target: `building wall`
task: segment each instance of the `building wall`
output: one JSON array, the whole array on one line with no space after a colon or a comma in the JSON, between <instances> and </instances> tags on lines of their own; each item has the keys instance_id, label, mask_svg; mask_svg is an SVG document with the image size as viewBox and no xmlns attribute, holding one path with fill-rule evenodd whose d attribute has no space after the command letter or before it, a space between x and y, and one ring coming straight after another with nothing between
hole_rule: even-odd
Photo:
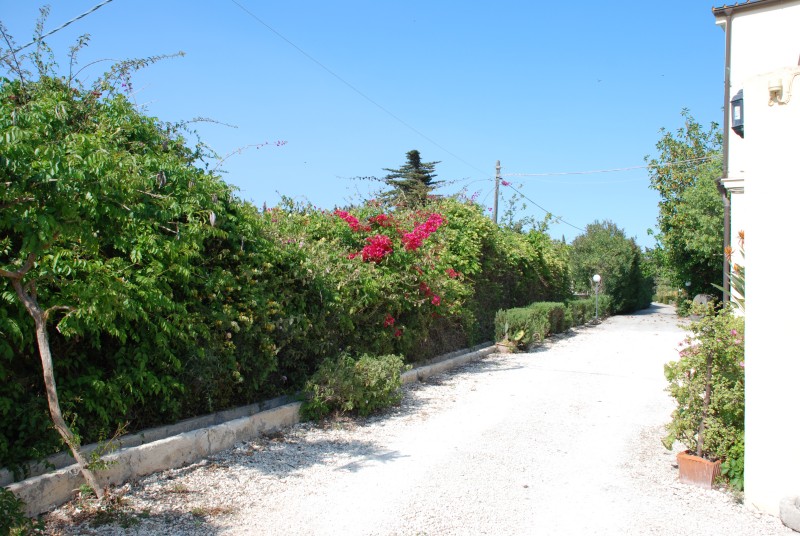
<instances>
[{"instance_id":1,"label":"building wall","mask_svg":"<svg viewBox=\"0 0 800 536\"><path fill-rule=\"evenodd\" d=\"M732 31L731 54L731 98L735 95L739 89L743 89L743 82L753 76L773 71L784 67L797 65L800 58L800 14L800 2L785 2L776 6L734 14L731 26ZM731 131L729 142L729 165L728 178L745 178L749 148L747 142ZM747 136L748 112L748 94L745 90L744 97L745 136ZM725 18L716 21L724 27ZM730 114L729 103L726 109Z\"/></svg>"},{"instance_id":2,"label":"building wall","mask_svg":"<svg viewBox=\"0 0 800 536\"><path fill-rule=\"evenodd\" d=\"M797 94L785 105L769 105L768 83L777 73L750 78L744 82L746 101L745 140L749 146L748 174L747 283L745 359L746 363L745 398L745 500L752 506L777 515L779 502L783 497L800 495L800 355L797 333L796 281L798 277L796 236L798 204L800 200L800 172L797 155L800 143L800 75L795 79Z\"/></svg>"},{"instance_id":3,"label":"building wall","mask_svg":"<svg viewBox=\"0 0 800 536\"><path fill-rule=\"evenodd\" d=\"M800 76L794 79L792 90L797 92L787 104L770 104L769 81L782 78L787 92L790 71L799 71L800 50L800 2L785 1L771 7L734 12L731 28L731 97L743 88L745 138L729 132L729 170L726 185L732 193L732 240L734 247L739 229L746 230L746 268L747 274L745 363L745 502L750 506L777 516L781 498L800 495L800 419L796 416L800 403L800 352L797 340L797 309L794 296L795 279L800 273L792 262L797 256L795 245L798 205L800 200L800 168L796 164L800 141ZM716 21L724 27L724 17Z\"/></svg>"}]
</instances>

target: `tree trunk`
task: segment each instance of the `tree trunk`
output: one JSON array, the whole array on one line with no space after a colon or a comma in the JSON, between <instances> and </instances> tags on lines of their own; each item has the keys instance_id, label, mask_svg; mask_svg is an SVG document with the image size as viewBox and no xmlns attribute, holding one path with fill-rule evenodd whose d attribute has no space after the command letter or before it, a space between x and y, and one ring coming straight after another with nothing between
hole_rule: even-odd
<instances>
[{"instance_id":1,"label":"tree trunk","mask_svg":"<svg viewBox=\"0 0 800 536\"><path fill-rule=\"evenodd\" d=\"M105 495L93 472L89 469L88 464L80 449L80 442L64 421L60 407L54 375L52 356L50 349L45 316L34 296L25 291L19 279L12 279L12 283L18 296L34 320L38 347L46 390L48 404L51 417L56 429L70 449L85 479L98 498L103 499Z\"/></svg>"},{"instance_id":2,"label":"tree trunk","mask_svg":"<svg viewBox=\"0 0 800 536\"><path fill-rule=\"evenodd\" d=\"M713 356L709 353L706 362L706 376L705 391L703 403L703 408L701 418L698 429L697 450L697 457L703 457L704 437L705 422L707 417L710 404Z\"/></svg>"}]
</instances>

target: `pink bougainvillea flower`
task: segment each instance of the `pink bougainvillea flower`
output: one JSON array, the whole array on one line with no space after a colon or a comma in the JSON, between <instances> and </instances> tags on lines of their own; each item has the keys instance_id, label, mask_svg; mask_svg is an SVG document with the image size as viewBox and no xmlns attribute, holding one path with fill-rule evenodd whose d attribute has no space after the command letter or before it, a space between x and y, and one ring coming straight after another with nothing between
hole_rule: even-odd
<instances>
[{"instance_id":1,"label":"pink bougainvillea flower","mask_svg":"<svg viewBox=\"0 0 800 536\"><path fill-rule=\"evenodd\" d=\"M347 211L339 210L338 209L334 211L334 214L343 220L348 223L349 227L354 231L369 231L370 229L369 225L362 225L358 219Z\"/></svg>"},{"instance_id":2,"label":"pink bougainvillea flower","mask_svg":"<svg viewBox=\"0 0 800 536\"><path fill-rule=\"evenodd\" d=\"M502 187L503 186L510 186L511 184L510 182L503 180L501 182Z\"/></svg>"},{"instance_id":3,"label":"pink bougainvillea flower","mask_svg":"<svg viewBox=\"0 0 800 536\"><path fill-rule=\"evenodd\" d=\"M394 336L398 338L402 336L403 332L401 329L397 329L394 334Z\"/></svg>"},{"instance_id":4,"label":"pink bougainvillea flower","mask_svg":"<svg viewBox=\"0 0 800 536\"><path fill-rule=\"evenodd\" d=\"M401 240L406 250L411 251L415 251L422 245L423 239L419 234L413 232L409 233L405 233L402 237Z\"/></svg>"},{"instance_id":5,"label":"pink bougainvillea flower","mask_svg":"<svg viewBox=\"0 0 800 536\"><path fill-rule=\"evenodd\" d=\"M367 245L362 250L362 260L365 262L371 261L376 263L381 261L382 259L393 251L392 244L390 238L384 235L374 235L367 238Z\"/></svg>"},{"instance_id":6,"label":"pink bougainvillea flower","mask_svg":"<svg viewBox=\"0 0 800 536\"><path fill-rule=\"evenodd\" d=\"M441 300L439 296L438 295L434 295L431 299L431 303L436 306L439 306L441 302Z\"/></svg>"},{"instance_id":7,"label":"pink bougainvillea flower","mask_svg":"<svg viewBox=\"0 0 800 536\"><path fill-rule=\"evenodd\" d=\"M388 327L394 325L395 321L395 319L392 315L388 314L387 315L384 321L384 327Z\"/></svg>"},{"instance_id":8,"label":"pink bougainvillea flower","mask_svg":"<svg viewBox=\"0 0 800 536\"><path fill-rule=\"evenodd\" d=\"M388 215L384 214L380 214L369 219L370 222L375 224L381 227L393 227L394 223L393 219Z\"/></svg>"},{"instance_id":9,"label":"pink bougainvillea flower","mask_svg":"<svg viewBox=\"0 0 800 536\"><path fill-rule=\"evenodd\" d=\"M424 222L416 226L411 232L403 234L401 240L406 250L413 251L417 249L422 245L423 241L436 231L445 221L439 213L434 213L429 215Z\"/></svg>"},{"instance_id":10,"label":"pink bougainvillea flower","mask_svg":"<svg viewBox=\"0 0 800 536\"><path fill-rule=\"evenodd\" d=\"M432 292L430 288L425 282L421 282L419 286L421 292L427 297L428 297L432 296Z\"/></svg>"},{"instance_id":11,"label":"pink bougainvillea flower","mask_svg":"<svg viewBox=\"0 0 800 536\"><path fill-rule=\"evenodd\" d=\"M446 272L449 277L453 279L454 279L458 278L461 274L453 269L454 268L447 268Z\"/></svg>"}]
</instances>

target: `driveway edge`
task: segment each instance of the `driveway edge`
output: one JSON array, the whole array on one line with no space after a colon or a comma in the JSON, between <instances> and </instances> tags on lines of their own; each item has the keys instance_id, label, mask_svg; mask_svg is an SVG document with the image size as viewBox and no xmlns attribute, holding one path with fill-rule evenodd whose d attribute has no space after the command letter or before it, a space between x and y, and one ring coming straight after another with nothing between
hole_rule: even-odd
<instances>
[{"instance_id":1,"label":"driveway edge","mask_svg":"<svg viewBox=\"0 0 800 536\"><path fill-rule=\"evenodd\" d=\"M281 406L213 425L191 430L143 444L127 447L105 457L104 460L113 463L110 467L97 473L101 485L119 485L129 480L145 476L156 472L188 465L210 455L227 449L238 443L300 422L300 401ZM8 485L8 489L24 502L27 515L34 516L48 511L68 501L84 482L77 463L63 468ZM423 381L432 376L476 360L482 359L496 350L493 343L461 352L453 356L413 369L401 375L402 385L417 381Z\"/></svg>"}]
</instances>

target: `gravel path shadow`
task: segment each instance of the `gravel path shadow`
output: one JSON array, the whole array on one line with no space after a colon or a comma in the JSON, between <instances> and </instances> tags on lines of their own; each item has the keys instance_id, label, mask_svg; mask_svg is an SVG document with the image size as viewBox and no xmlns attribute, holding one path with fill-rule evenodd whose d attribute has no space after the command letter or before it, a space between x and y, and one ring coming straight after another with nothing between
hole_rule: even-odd
<instances>
[{"instance_id":1,"label":"gravel path shadow","mask_svg":"<svg viewBox=\"0 0 800 536\"><path fill-rule=\"evenodd\" d=\"M586 535L651 534L794 535L775 518L745 510L733 495L721 490L702 490L677 483L674 452L666 451L659 441L673 405L664 389L663 364L677 356L677 344L685 336L672 307L657 305L640 313L613 317L549 340L526 354L494 355L423 382L405 386L401 406L368 419L340 419L319 425L301 424L274 435L251 441L190 467L153 475L126 487L125 507L138 522L127 529L116 523L96 527L70 521L76 505L67 505L49 516L50 534L205 534L354 535L531 534Z\"/></svg>"}]
</instances>

